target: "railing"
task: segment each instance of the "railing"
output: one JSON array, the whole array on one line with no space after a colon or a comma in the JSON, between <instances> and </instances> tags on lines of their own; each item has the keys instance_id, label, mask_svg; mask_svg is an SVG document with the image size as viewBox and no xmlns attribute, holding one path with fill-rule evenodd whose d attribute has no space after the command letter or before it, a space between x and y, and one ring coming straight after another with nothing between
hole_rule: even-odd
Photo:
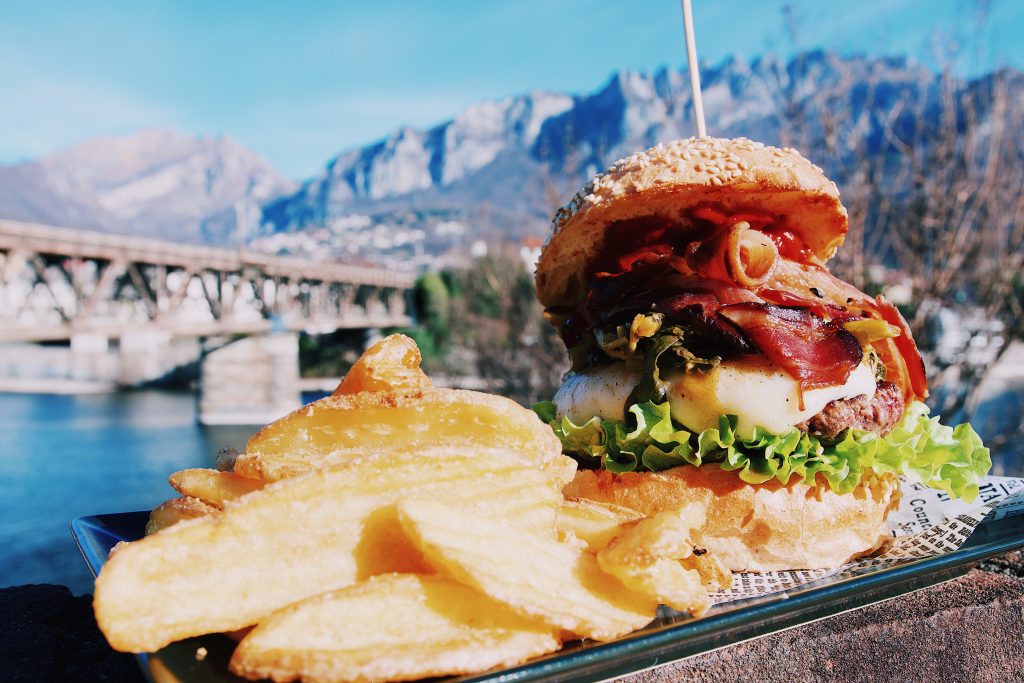
<instances>
[{"instance_id":1,"label":"railing","mask_svg":"<svg viewBox=\"0 0 1024 683\"><path fill-rule=\"evenodd\" d=\"M0 220L0 341L38 341L68 339L80 331L114 338L143 324L183 336L203 336L219 334L256 334L272 329L329 329L401 326L409 324L408 302L416 274L365 266L269 255L244 249L223 248L12 221Z\"/></svg>"},{"instance_id":2,"label":"railing","mask_svg":"<svg viewBox=\"0 0 1024 683\"><path fill-rule=\"evenodd\" d=\"M300 258L269 255L244 249L234 249L176 242L156 239L5 220L0 220L0 250L24 250L31 253L64 256L70 258L116 260L174 267L226 271L239 271L245 268L257 268L269 276L288 277L407 289L413 285L416 274L373 267L308 260Z\"/></svg>"}]
</instances>

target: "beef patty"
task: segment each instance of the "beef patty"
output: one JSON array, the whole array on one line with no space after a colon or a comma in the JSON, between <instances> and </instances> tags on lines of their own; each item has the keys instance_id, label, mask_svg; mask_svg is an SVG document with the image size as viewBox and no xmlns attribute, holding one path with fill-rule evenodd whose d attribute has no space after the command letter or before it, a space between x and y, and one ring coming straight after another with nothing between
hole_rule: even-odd
<instances>
[{"instance_id":1,"label":"beef patty","mask_svg":"<svg viewBox=\"0 0 1024 683\"><path fill-rule=\"evenodd\" d=\"M828 441L835 440L843 430L851 428L874 432L880 435L887 435L904 415L904 400L902 391L892 382L879 382L874 396L862 396L832 401L818 414L796 427Z\"/></svg>"}]
</instances>

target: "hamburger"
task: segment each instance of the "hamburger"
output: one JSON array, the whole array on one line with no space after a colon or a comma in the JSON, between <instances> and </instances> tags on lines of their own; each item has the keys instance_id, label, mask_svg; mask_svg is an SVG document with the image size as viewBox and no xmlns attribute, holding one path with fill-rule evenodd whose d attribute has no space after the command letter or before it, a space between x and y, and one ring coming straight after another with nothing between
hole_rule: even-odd
<instances>
[{"instance_id":1,"label":"hamburger","mask_svg":"<svg viewBox=\"0 0 1024 683\"><path fill-rule=\"evenodd\" d=\"M534 406L581 468L565 495L622 505L649 514L695 501L705 506L708 520L699 542L734 572L829 568L876 549L887 538L886 517L898 505L900 480L923 483L970 501L977 496L979 481L992 465L988 451L970 425L947 427L928 415L925 367L906 320L890 301L866 294L831 274L826 264L845 240L849 220L835 184L795 150L771 147L745 139L692 138L658 146L621 160L592 180L558 213L536 269L537 296L568 349L571 366L553 400Z\"/></svg>"}]
</instances>

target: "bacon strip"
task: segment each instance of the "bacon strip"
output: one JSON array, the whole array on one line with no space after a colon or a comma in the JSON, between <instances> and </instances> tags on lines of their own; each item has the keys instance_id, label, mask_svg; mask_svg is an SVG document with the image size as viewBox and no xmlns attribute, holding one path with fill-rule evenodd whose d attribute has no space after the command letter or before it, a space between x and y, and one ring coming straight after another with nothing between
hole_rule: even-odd
<instances>
[{"instance_id":1,"label":"bacon strip","mask_svg":"<svg viewBox=\"0 0 1024 683\"><path fill-rule=\"evenodd\" d=\"M738 326L756 347L770 360L796 379L803 390L843 385L862 360L863 352L856 338L834 321L828 322L804 309L785 308L769 304L745 303L722 307L718 313Z\"/></svg>"},{"instance_id":2,"label":"bacon strip","mask_svg":"<svg viewBox=\"0 0 1024 683\"><path fill-rule=\"evenodd\" d=\"M901 329L900 337L873 342L873 347L885 364L888 378L903 388L906 402L925 398L927 394L927 383L921 358L905 321L892 304L886 301L871 298L851 285L837 278L824 268L799 264L782 259L773 278L768 284L769 288L794 292L809 292L812 287L823 293L825 302L846 307L853 311L860 309L865 317L885 320ZM764 299L777 303L767 289L762 289L760 293ZM883 313L883 308L889 308L888 313Z\"/></svg>"},{"instance_id":3,"label":"bacon strip","mask_svg":"<svg viewBox=\"0 0 1024 683\"><path fill-rule=\"evenodd\" d=\"M756 349L784 369L806 389L844 384L864 354L853 336L841 328L842 321L863 317L882 319L901 328L900 338L877 341L875 347L893 379L897 379L908 400L927 397L927 384L922 361L905 320L887 300L873 299L836 277L806 253L806 245L787 231L774 228L771 216L750 211L731 215L709 204L691 211L695 224L687 227L662 216L620 222L607 238L603 255L592 266L589 295L577 310L560 312L562 337L571 347L585 331L602 325L628 323L637 312L665 312L666 323L684 325L693 333L689 343L704 344L709 352L748 353ZM737 286L736 273L729 270L728 251L717 248L728 241L719 228L739 222L750 224L742 233L763 230L786 258L775 259L775 266L763 275L765 287Z\"/></svg>"},{"instance_id":4,"label":"bacon strip","mask_svg":"<svg viewBox=\"0 0 1024 683\"><path fill-rule=\"evenodd\" d=\"M886 322L899 327L901 334L892 341L904 359L909 377L910 386L917 398L922 399L928 397L928 390L925 366L907 322L897 308L883 296L879 295L876 299L878 311Z\"/></svg>"},{"instance_id":5,"label":"bacon strip","mask_svg":"<svg viewBox=\"0 0 1024 683\"><path fill-rule=\"evenodd\" d=\"M703 278L690 272L678 273L673 259L656 256L637 262L630 271L618 274L598 273L593 278L589 295L575 318L587 327L626 322L639 312L659 312L673 314L691 306L699 306L704 316L713 316L721 305L762 300L753 292L726 281Z\"/></svg>"},{"instance_id":6,"label":"bacon strip","mask_svg":"<svg viewBox=\"0 0 1024 683\"><path fill-rule=\"evenodd\" d=\"M794 293L799 296L812 296L812 287L823 295L822 301L845 308L859 308L873 313L877 304L874 300L850 284L838 278L823 267L797 263L784 258L780 262L772 279L767 283L765 287Z\"/></svg>"},{"instance_id":7,"label":"bacon strip","mask_svg":"<svg viewBox=\"0 0 1024 683\"><path fill-rule=\"evenodd\" d=\"M779 260L778 248L763 233L750 229L750 224L744 221L738 221L726 230L721 231L711 239L693 242L687 246L685 260L689 269L703 277L731 282L742 287L755 290L764 285L773 275Z\"/></svg>"},{"instance_id":8,"label":"bacon strip","mask_svg":"<svg viewBox=\"0 0 1024 683\"><path fill-rule=\"evenodd\" d=\"M787 291L767 288L759 290L759 294L765 301L782 306L806 308L816 315L826 320L844 321L857 319L861 316L842 307L828 303L820 299L810 299L798 296Z\"/></svg>"}]
</instances>

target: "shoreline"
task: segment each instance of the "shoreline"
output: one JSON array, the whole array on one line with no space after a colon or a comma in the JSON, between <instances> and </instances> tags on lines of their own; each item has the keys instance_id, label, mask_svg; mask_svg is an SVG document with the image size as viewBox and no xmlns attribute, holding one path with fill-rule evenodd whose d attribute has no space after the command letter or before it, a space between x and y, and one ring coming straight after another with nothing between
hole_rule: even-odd
<instances>
[{"instance_id":1,"label":"shoreline","mask_svg":"<svg viewBox=\"0 0 1024 683\"><path fill-rule=\"evenodd\" d=\"M63 378L36 378L20 377L14 378L6 377L0 379L0 393L34 394L77 395L111 393L116 392L119 388L115 383L111 382L76 380Z\"/></svg>"}]
</instances>

